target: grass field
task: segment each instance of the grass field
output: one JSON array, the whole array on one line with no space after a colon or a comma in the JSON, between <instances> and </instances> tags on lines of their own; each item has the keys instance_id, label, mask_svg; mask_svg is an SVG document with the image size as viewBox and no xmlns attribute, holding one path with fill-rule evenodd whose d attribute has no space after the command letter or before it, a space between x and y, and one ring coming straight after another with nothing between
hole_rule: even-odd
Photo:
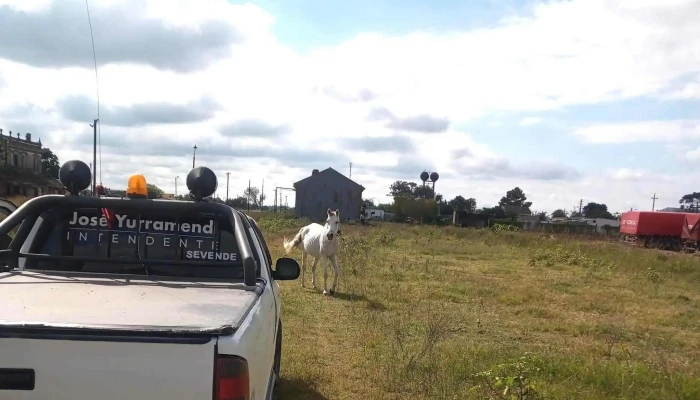
<instances>
[{"instance_id":1,"label":"grass field","mask_svg":"<svg viewBox=\"0 0 700 400\"><path fill-rule=\"evenodd\" d=\"M388 224L374 227L343 226L340 284L336 297L324 297L318 292L300 287L300 281L283 282L284 355L277 399L604 399L700 399L700 260L694 256L625 247L617 243L595 242L526 233ZM282 236L293 237L301 221L257 216L276 257L283 256ZM305 281L310 288L310 267ZM298 249L291 255L300 261ZM318 269L319 285L324 274Z\"/></svg>"}]
</instances>

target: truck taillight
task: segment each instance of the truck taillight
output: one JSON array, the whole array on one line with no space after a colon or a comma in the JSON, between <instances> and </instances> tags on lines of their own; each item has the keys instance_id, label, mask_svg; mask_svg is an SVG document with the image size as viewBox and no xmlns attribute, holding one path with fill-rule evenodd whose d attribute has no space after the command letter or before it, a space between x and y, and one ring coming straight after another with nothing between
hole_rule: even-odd
<instances>
[{"instance_id":1,"label":"truck taillight","mask_svg":"<svg viewBox=\"0 0 700 400\"><path fill-rule=\"evenodd\" d=\"M247 362L242 358L236 356L222 355L217 355L215 361L214 400L249 400L249 375Z\"/></svg>"}]
</instances>

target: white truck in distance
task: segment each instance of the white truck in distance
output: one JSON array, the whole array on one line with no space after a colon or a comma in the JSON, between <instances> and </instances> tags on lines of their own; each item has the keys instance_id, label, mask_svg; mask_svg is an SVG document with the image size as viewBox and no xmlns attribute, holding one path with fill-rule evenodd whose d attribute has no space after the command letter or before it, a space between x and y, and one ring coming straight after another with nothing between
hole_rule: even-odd
<instances>
[{"instance_id":1,"label":"white truck in distance","mask_svg":"<svg viewBox=\"0 0 700 400\"><path fill-rule=\"evenodd\" d=\"M276 280L297 279L300 265L291 258L278 258L274 271L267 244L253 219L221 203L51 195L29 200L0 224L0 236L15 231L11 244L0 252L0 292L3 304L0 308L0 400L162 399L269 400L280 369L282 326L280 315L280 290ZM190 229L195 223L211 228L194 232ZM98 221L94 224L83 224L79 221Z\"/></svg>"}]
</instances>

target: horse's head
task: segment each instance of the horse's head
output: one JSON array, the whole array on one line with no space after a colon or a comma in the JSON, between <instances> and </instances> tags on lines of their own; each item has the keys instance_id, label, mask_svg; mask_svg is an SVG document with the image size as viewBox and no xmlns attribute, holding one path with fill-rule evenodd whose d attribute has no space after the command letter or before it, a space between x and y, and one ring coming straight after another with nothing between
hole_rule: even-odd
<instances>
[{"instance_id":1,"label":"horse's head","mask_svg":"<svg viewBox=\"0 0 700 400\"><path fill-rule=\"evenodd\" d=\"M339 211L337 208L334 212L329 208L327 211L326 232L327 240L333 240L333 238L341 233L340 228L340 222Z\"/></svg>"}]
</instances>

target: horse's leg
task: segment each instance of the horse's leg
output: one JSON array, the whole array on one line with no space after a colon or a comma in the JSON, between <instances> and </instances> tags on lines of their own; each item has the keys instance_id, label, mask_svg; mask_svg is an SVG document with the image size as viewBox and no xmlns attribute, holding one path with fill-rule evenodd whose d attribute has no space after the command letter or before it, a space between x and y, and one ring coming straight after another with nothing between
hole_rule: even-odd
<instances>
[{"instance_id":1,"label":"horse's leg","mask_svg":"<svg viewBox=\"0 0 700 400\"><path fill-rule=\"evenodd\" d=\"M328 268L328 264L330 264L330 258L326 258L323 263L324 284L324 286L323 295L328 294L327 287Z\"/></svg>"},{"instance_id":2,"label":"horse's leg","mask_svg":"<svg viewBox=\"0 0 700 400\"><path fill-rule=\"evenodd\" d=\"M302 249L301 276L301 286L304 287L305 287L305 272L306 256L307 256L306 252Z\"/></svg>"},{"instance_id":3,"label":"horse's leg","mask_svg":"<svg viewBox=\"0 0 700 400\"><path fill-rule=\"evenodd\" d=\"M314 289L317 289L316 276L316 267L319 260L320 256L316 256L318 257L315 257L312 265L312 285Z\"/></svg>"},{"instance_id":4,"label":"horse's leg","mask_svg":"<svg viewBox=\"0 0 700 400\"><path fill-rule=\"evenodd\" d=\"M337 285L339 272L339 268L337 260L337 255L334 254L330 259L333 265L334 271L334 279L332 287L330 293L332 295L335 293Z\"/></svg>"}]
</instances>

